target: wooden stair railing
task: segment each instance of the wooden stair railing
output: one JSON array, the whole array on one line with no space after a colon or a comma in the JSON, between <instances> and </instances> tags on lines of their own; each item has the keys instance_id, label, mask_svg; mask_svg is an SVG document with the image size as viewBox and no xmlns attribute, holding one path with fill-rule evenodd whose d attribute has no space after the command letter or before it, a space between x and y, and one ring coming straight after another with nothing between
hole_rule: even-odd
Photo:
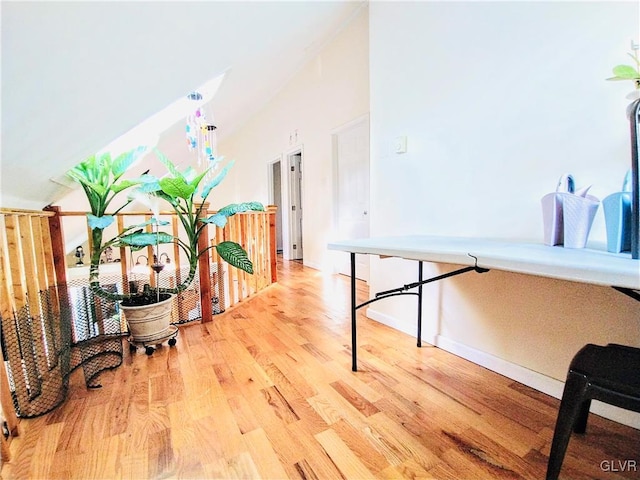
<instances>
[{"instance_id":1,"label":"wooden stair railing","mask_svg":"<svg viewBox=\"0 0 640 480\"><path fill-rule=\"evenodd\" d=\"M180 294L177 299L178 304L175 314L176 324L194 320L192 313L195 305L193 295L197 289L200 318L203 323L211 321L214 315L218 314L246 299L273 283L277 282L276 222L275 218L277 207L268 205L264 212L243 212L229 218L225 229L209 228L201 238L199 249L205 252L199 259L199 273L196 286ZM231 268L220 258L215 249L206 249L222 241L235 241L244 247L254 265L254 274L250 275L237 269ZM121 247L119 254L120 259L123 290L128 291L131 270L134 260L132 253ZM130 211L117 214L117 227L120 231L128 224L136 224L137 219L126 222L126 218L139 217L149 220L149 212ZM181 259L180 250L176 243L172 250L175 269L174 277L170 277L170 287L180 283L181 269L185 262ZM173 235L178 236L180 232L178 217L172 212L160 212L161 218L170 220ZM61 217L85 216L85 212L60 212ZM149 260L154 255L150 246L145 255ZM148 275L148 281L153 288L155 280L152 275ZM216 212L205 209L202 214L208 216Z\"/></svg>"}]
</instances>

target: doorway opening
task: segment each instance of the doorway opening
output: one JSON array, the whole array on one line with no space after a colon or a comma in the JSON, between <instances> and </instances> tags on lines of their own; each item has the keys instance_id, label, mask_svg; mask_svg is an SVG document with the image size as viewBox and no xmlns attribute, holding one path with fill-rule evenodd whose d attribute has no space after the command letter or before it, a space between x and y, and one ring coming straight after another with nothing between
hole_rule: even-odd
<instances>
[{"instance_id":1,"label":"doorway opening","mask_svg":"<svg viewBox=\"0 0 640 480\"><path fill-rule=\"evenodd\" d=\"M268 162L269 196L269 202L277 207L276 220L276 246L277 252L282 254L283 260L303 260L303 224L302 214L303 210L302 203L303 194L302 181L302 150L298 149Z\"/></svg>"},{"instance_id":2,"label":"doorway opening","mask_svg":"<svg viewBox=\"0 0 640 480\"><path fill-rule=\"evenodd\" d=\"M288 208L289 218L289 259L294 260L303 260L303 211L302 200L303 196L302 185L302 150L297 150L287 156L289 196Z\"/></svg>"},{"instance_id":3,"label":"doorway opening","mask_svg":"<svg viewBox=\"0 0 640 480\"><path fill-rule=\"evenodd\" d=\"M278 254L282 254L283 250L283 244L282 201L283 194L281 168L281 160L279 157L277 160L269 164L269 175L271 186L269 194L270 198L269 199L271 204L276 206L276 250Z\"/></svg>"}]
</instances>

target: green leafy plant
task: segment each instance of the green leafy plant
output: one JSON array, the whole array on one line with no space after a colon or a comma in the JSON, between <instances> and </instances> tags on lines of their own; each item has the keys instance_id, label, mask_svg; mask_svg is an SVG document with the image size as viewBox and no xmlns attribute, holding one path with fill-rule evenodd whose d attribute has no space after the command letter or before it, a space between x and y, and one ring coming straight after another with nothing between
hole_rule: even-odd
<instances>
[{"instance_id":1,"label":"green leafy plant","mask_svg":"<svg viewBox=\"0 0 640 480\"><path fill-rule=\"evenodd\" d=\"M636 89L640 89L640 58L638 55L638 47L633 48L633 53L627 54L632 58L634 65L621 64L614 67L613 70L614 76L606 79L608 80L619 81L633 81Z\"/></svg>"},{"instance_id":2,"label":"green leafy plant","mask_svg":"<svg viewBox=\"0 0 640 480\"><path fill-rule=\"evenodd\" d=\"M159 299L161 293L178 293L186 289L194 280L198 264L198 258L207 251L198 252L198 240L207 224L224 228L228 217L243 211L264 211L263 204L252 202L228 205L206 219L203 215L206 200L213 190L226 176L233 163L222 168L213 179L203 182L209 170L199 173L189 166L182 172L160 151L154 150L157 157L167 169L167 175L159 178L147 174L135 179L121 179L127 170L146 151L142 147L125 153L113 159L109 153L91 156L70 170L67 174L82 186L89 202L91 211L87 216L92 238L89 285L95 294L116 301L120 301L143 296L148 303L153 303L155 298ZM157 288L151 296L148 291L142 294L119 294L104 289L99 282L100 255L108 248L128 247L134 250L166 243L177 243L185 253L189 264L189 272L186 278L174 288ZM160 221L156 212L151 220L128 227L111 239L104 240L104 230L114 222L116 214L141 195L163 199L170 205L180 221L186 235L186 241L158 229L168 223ZM221 258L234 267L253 274L253 266L242 246L234 242L226 241L214 246ZM127 190L131 193L122 204L110 214L106 212L117 195ZM144 231L150 224L154 228L152 232Z\"/></svg>"}]
</instances>

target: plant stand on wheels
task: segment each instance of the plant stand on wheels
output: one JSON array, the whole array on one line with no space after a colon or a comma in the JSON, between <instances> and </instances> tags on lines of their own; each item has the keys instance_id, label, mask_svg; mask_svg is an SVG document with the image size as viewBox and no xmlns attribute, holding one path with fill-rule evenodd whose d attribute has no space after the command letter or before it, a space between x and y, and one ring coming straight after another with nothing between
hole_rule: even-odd
<instances>
[{"instance_id":1,"label":"plant stand on wheels","mask_svg":"<svg viewBox=\"0 0 640 480\"><path fill-rule=\"evenodd\" d=\"M145 348L145 353L150 357L154 352L156 347L160 345L165 341L168 340L168 345L172 347L176 344L177 340L176 338L178 334L178 329L175 325L170 325L167 331L165 331L160 335L156 337L147 339L134 338L131 334L127 339L130 345L129 346L130 352L133 353L137 351L138 346L141 346Z\"/></svg>"}]
</instances>

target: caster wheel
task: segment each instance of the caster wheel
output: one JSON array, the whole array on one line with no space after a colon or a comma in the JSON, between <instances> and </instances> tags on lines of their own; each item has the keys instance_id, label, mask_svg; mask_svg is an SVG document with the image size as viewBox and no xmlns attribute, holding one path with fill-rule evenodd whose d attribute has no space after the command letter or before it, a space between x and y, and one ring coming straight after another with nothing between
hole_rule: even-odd
<instances>
[{"instance_id":1,"label":"caster wheel","mask_svg":"<svg viewBox=\"0 0 640 480\"><path fill-rule=\"evenodd\" d=\"M155 349L153 347L147 346L146 345L145 350L146 355L150 356L154 353Z\"/></svg>"},{"instance_id":2,"label":"caster wheel","mask_svg":"<svg viewBox=\"0 0 640 480\"><path fill-rule=\"evenodd\" d=\"M130 343L129 348L130 353L135 353L137 351L137 347L133 344L131 344Z\"/></svg>"},{"instance_id":3,"label":"caster wheel","mask_svg":"<svg viewBox=\"0 0 640 480\"><path fill-rule=\"evenodd\" d=\"M178 341L174 338L170 338L168 342L169 346L175 346L177 342Z\"/></svg>"}]
</instances>

